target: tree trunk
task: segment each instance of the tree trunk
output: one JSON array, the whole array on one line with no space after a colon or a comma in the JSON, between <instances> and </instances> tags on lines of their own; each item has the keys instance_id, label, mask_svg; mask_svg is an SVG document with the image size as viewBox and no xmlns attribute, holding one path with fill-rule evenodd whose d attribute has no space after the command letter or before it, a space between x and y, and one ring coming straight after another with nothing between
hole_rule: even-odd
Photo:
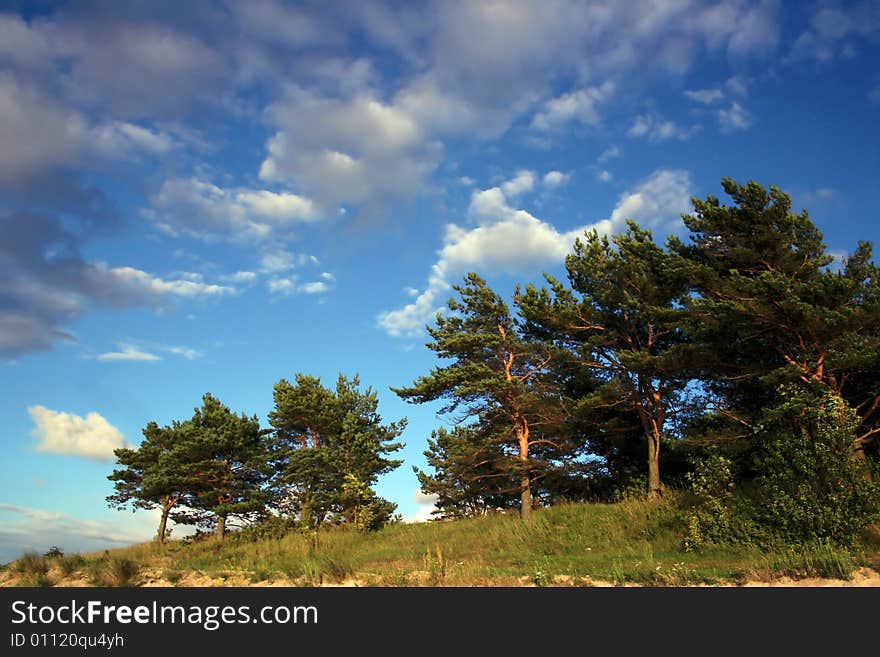
<instances>
[{"instance_id":1,"label":"tree trunk","mask_svg":"<svg viewBox=\"0 0 880 657\"><path fill-rule=\"evenodd\" d=\"M215 537L219 540L223 540L225 535L226 515L220 515L217 519L217 525L215 533Z\"/></svg>"},{"instance_id":2,"label":"tree trunk","mask_svg":"<svg viewBox=\"0 0 880 657\"><path fill-rule=\"evenodd\" d=\"M528 470L528 461L529 435L528 426L525 420L521 420L516 422L516 432L519 445L519 456L523 470L520 484L521 492L520 499L521 497L520 514L522 520L528 520L530 516L532 505L532 499L530 487L530 476Z\"/></svg>"},{"instance_id":3,"label":"tree trunk","mask_svg":"<svg viewBox=\"0 0 880 657\"><path fill-rule=\"evenodd\" d=\"M648 469L647 500L656 500L660 499L662 495L660 479L659 461L660 447L660 437L656 432L651 432L647 434L648 457Z\"/></svg>"},{"instance_id":4,"label":"tree trunk","mask_svg":"<svg viewBox=\"0 0 880 657\"><path fill-rule=\"evenodd\" d=\"M160 545L164 544L166 531L166 527L168 516L170 511L170 507L163 507L159 526L157 536L157 543Z\"/></svg>"}]
</instances>

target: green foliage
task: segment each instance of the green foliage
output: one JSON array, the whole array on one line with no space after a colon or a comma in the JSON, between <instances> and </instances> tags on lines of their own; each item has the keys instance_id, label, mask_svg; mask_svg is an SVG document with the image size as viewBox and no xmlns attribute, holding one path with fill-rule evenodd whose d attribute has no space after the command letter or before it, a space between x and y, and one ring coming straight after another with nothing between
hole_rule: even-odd
<instances>
[{"instance_id":1,"label":"green foliage","mask_svg":"<svg viewBox=\"0 0 880 657\"><path fill-rule=\"evenodd\" d=\"M298 374L293 384L281 379L274 388L275 407L268 417L275 430L272 439L272 460L277 473L271 483L274 494L274 504L284 513L297 517L305 527L313 528L325 523L348 523L362 530L373 530L390 521L396 508L395 504L376 496L373 488L379 476L399 467L402 461L386 457L404 446L394 440L404 431L406 420L384 424L378 412L378 396L371 388L361 391L358 376L350 379L340 374L334 391L325 388L317 378Z\"/></svg>"},{"instance_id":2,"label":"green foliage","mask_svg":"<svg viewBox=\"0 0 880 657\"><path fill-rule=\"evenodd\" d=\"M547 275L550 290L529 286L517 302L529 333L557 346L555 367L589 369L600 383L582 399L577 411L607 425L592 428L594 448L605 458L615 478L619 478L623 464L616 452L621 435L634 440L647 439L646 493L653 499L662 495L659 466L661 444L672 425L674 407L681 407L687 392L687 338L680 328L688 289L681 257L655 244L650 232L629 221L627 231L609 238L593 230L576 241L572 253L565 259L571 289ZM605 409L602 418L595 409Z\"/></svg>"},{"instance_id":3,"label":"green foliage","mask_svg":"<svg viewBox=\"0 0 880 657\"><path fill-rule=\"evenodd\" d=\"M231 536L232 540L240 542L251 542L265 540L278 540L297 529L297 525L296 521L290 518L272 515L269 515L259 521L236 532Z\"/></svg>"},{"instance_id":4,"label":"green foliage","mask_svg":"<svg viewBox=\"0 0 880 657\"><path fill-rule=\"evenodd\" d=\"M119 467L107 478L114 482L114 493L106 498L109 504L117 509L161 509L162 517L157 538L159 543L163 543L169 531L164 527L171 511L181 503L186 503L199 488L199 484L187 466L192 457L193 441L195 435L188 424L175 421L171 426L160 427L154 422L149 422L143 430L144 439L137 449L121 448L114 451Z\"/></svg>"},{"instance_id":5,"label":"green foliage","mask_svg":"<svg viewBox=\"0 0 880 657\"><path fill-rule=\"evenodd\" d=\"M201 407L195 409L193 417L181 426L185 438L182 458L175 459L175 464L187 485L187 508L171 515L178 522L213 528L220 534L228 517L254 519L264 512L268 498L265 486L270 474L269 454L266 434L261 429L257 417L236 414L209 393L205 393Z\"/></svg>"},{"instance_id":6,"label":"green foliage","mask_svg":"<svg viewBox=\"0 0 880 657\"><path fill-rule=\"evenodd\" d=\"M853 448L858 418L842 399L825 390L806 390L787 385L779 391L780 403L765 413L759 428L761 446L755 458L758 473L756 509L759 521L768 526L789 543L811 543L830 541L844 545L853 545L866 526L880 519L880 484L870 481L866 463L856 457Z\"/></svg>"},{"instance_id":7,"label":"green foliage","mask_svg":"<svg viewBox=\"0 0 880 657\"><path fill-rule=\"evenodd\" d=\"M847 580L852 579L852 573L856 566L856 562L852 555L843 547L829 540L823 540L813 543L809 543L793 548L789 547L784 549L770 559L770 568L773 573L788 576L794 578L820 577Z\"/></svg>"},{"instance_id":8,"label":"green foliage","mask_svg":"<svg viewBox=\"0 0 880 657\"><path fill-rule=\"evenodd\" d=\"M721 545L742 542L748 544L752 537L752 528L741 513L743 506L737 504L734 495L736 485L733 461L712 449L701 459L693 459L693 470L686 475L690 493L696 497L697 501L686 517L686 533L682 544L686 551L698 550L711 545ZM747 530L743 532L743 525L747 525Z\"/></svg>"},{"instance_id":9,"label":"green foliage","mask_svg":"<svg viewBox=\"0 0 880 657\"><path fill-rule=\"evenodd\" d=\"M52 546L51 548L44 553L44 557L49 558L59 558L64 556L64 552L60 547L56 546Z\"/></svg>"},{"instance_id":10,"label":"green foliage","mask_svg":"<svg viewBox=\"0 0 880 657\"><path fill-rule=\"evenodd\" d=\"M433 341L426 345L447 363L435 368L426 376L419 377L410 387L392 388L400 397L413 403L445 401L441 414L457 413L457 423L473 417L488 430L463 430L456 434L435 434L437 448L436 463L455 458L458 462L458 473L440 473L436 479L422 477L424 491L444 494L444 505L453 513L469 513L484 489L483 482L469 488L459 475L462 467L471 466L474 480L495 477L494 487L502 487L501 494L518 496L521 515L527 517L533 505L533 484L562 466L564 459L572 454L573 444L556 434L552 422L546 423L541 420L558 414L559 397L549 393L544 381L550 354L541 342L525 338L503 299L476 273L468 273L462 285L452 286L459 297L448 300L448 315L437 314L434 326L426 327ZM486 455L494 460L487 467L482 467Z\"/></svg>"}]
</instances>

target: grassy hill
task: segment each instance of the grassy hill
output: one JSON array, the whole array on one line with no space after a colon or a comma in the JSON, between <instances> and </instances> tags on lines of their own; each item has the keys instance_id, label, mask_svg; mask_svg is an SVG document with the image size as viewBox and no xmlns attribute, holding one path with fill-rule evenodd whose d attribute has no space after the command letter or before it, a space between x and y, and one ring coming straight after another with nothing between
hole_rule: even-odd
<instances>
[{"instance_id":1,"label":"grassy hill","mask_svg":"<svg viewBox=\"0 0 880 657\"><path fill-rule=\"evenodd\" d=\"M172 541L161 547L151 543L101 553L48 558L30 554L6 566L0 577L2 585L204 586L260 584L290 586L347 585L376 586L486 586L636 584L671 586L699 584L716 585L777 578L829 577L847 579L858 567L880 565L880 543L876 531L866 536L862 545L851 551L829 546L769 551L748 547L718 547L690 553L683 550L684 518L673 497L653 505L637 499L614 504L573 504L538 510L528 524L511 515L496 515L455 521L392 525L378 532L365 534L343 529L328 529L311 535L293 531L281 537L250 540L232 534L226 541Z\"/></svg>"}]
</instances>

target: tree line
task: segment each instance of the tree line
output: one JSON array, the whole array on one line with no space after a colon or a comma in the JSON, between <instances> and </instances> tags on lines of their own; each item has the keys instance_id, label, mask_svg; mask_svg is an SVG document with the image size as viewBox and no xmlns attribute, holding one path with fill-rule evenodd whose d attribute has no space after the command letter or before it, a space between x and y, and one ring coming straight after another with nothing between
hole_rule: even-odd
<instances>
[{"instance_id":1,"label":"tree line","mask_svg":"<svg viewBox=\"0 0 880 657\"><path fill-rule=\"evenodd\" d=\"M790 538L850 541L865 525L880 518L880 488L876 483L880 421L880 279L870 243L863 242L838 264L806 211L792 212L790 197L779 189L724 179L721 186L734 203L725 206L714 196L692 199L693 213L681 215L689 235L657 244L649 231L630 221L624 233L608 237L593 231L578 239L565 261L567 283L545 274L546 285L515 288L512 308L475 273L469 273L429 330L429 347L443 363L395 393L414 404L442 400L454 427L434 430L424 455L433 472L416 471L423 491L436 496L439 517L473 515L500 508L517 508L524 519L534 507L562 500L608 501L640 487L648 499L658 499L667 485L688 489L692 495L691 537L695 544L732 531L732 521L756 535L767 531Z\"/></svg>"},{"instance_id":2,"label":"tree line","mask_svg":"<svg viewBox=\"0 0 880 657\"><path fill-rule=\"evenodd\" d=\"M635 493L655 501L671 488L688 491L687 544L693 546L734 539L832 540L851 544L866 525L880 518L880 448L880 276L869 242L860 242L853 253L837 263L806 210L793 213L790 197L779 189L724 179L721 186L733 202L727 206L714 196L692 199L693 213L681 215L688 235L658 244L650 231L631 221L620 235L583 234L565 260L566 282L545 274L545 285L516 286L512 307L476 273L469 273L427 330L440 364L411 384L391 390L411 403L444 402L440 412L449 422L427 438L428 472L414 468L423 492L435 496L438 518L453 518L509 509L527 519L534 508L564 501L609 502ZM308 375L276 383L269 428L262 429L256 417L237 415L208 393L190 419L163 427L148 423L139 449L118 449L112 506L161 509L158 541L165 540L167 518L224 534L229 519L250 523L280 515L308 529L335 523L373 530L392 519L396 506L373 491L377 478L402 464L392 457L407 421L382 423L375 392L340 374L334 390Z\"/></svg>"},{"instance_id":3,"label":"tree line","mask_svg":"<svg viewBox=\"0 0 880 657\"><path fill-rule=\"evenodd\" d=\"M397 505L378 496L373 489L378 477L403 463L388 456L404 447L394 440L403 433L407 419L384 424L378 412L377 393L369 387L362 391L358 377L339 375L335 388L326 388L317 377L297 373L293 383L283 378L273 387L274 408L269 415L270 428L262 429L257 417L235 413L208 392L191 418L161 427L152 421L143 430L144 439L137 449L116 449L117 467L109 477L114 483L114 493L106 499L116 508L159 509L161 513L157 539L160 544L168 537L167 519L211 531L222 540L229 522L252 524L273 516L288 518L307 528L343 523L362 529L373 529L391 520Z\"/></svg>"}]
</instances>

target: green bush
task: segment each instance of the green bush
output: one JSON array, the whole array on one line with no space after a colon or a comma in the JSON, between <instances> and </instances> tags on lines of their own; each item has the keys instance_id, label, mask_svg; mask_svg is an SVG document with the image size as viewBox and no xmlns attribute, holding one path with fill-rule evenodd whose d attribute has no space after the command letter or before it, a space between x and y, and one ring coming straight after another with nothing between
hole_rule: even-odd
<instances>
[{"instance_id":1,"label":"green bush","mask_svg":"<svg viewBox=\"0 0 880 657\"><path fill-rule=\"evenodd\" d=\"M829 541L842 545L854 545L867 526L880 519L880 484L871 481L866 463L856 458L853 447L858 418L842 399L826 391L817 391L789 386L780 390L782 402L765 413L759 432L762 441L756 453L755 464L758 473L755 506L756 519L788 544L822 544Z\"/></svg>"},{"instance_id":2,"label":"green bush","mask_svg":"<svg viewBox=\"0 0 880 657\"><path fill-rule=\"evenodd\" d=\"M275 540L280 539L296 529L297 523L293 520L288 518L277 516L269 516L255 524L247 527L241 530L230 534L228 538L236 542L253 542L263 540Z\"/></svg>"}]
</instances>

